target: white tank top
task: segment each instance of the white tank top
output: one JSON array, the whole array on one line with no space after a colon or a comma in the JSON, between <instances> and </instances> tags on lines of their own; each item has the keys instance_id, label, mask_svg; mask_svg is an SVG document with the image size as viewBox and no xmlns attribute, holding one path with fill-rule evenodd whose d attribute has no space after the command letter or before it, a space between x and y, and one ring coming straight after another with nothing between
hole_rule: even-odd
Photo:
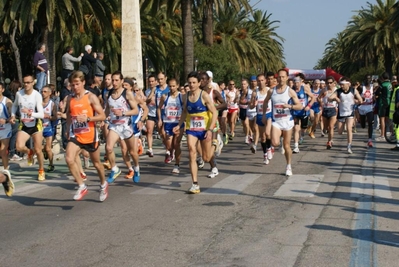
<instances>
[{"instance_id":1,"label":"white tank top","mask_svg":"<svg viewBox=\"0 0 399 267\"><path fill-rule=\"evenodd\" d=\"M344 94L343 90L339 95L339 97L340 101L338 105L339 111L339 115L342 117L353 116L354 106L355 103L354 98L353 88L350 88L348 92Z\"/></svg>"},{"instance_id":2,"label":"white tank top","mask_svg":"<svg viewBox=\"0 0 399 267\"><path fill-rule=\"evenodd\" d=\"M165 100L164 105L164 109L165 111L163 117L163 122L168 123L178 123L180 119L182 112L183 108L182 101L180 93L176 96L178 97L173 97L169 95L167 97Z\"/></svg>"},{"instance_id":3,"label":"white tank top","mask_svg":"<svg viewBox=\"0 0 399 267\"><path fill-rule=\"evenodd\" d=\"M234 101L236 97L236 89L235 89L232 91L228 90L228 92L226 96L226 101L228 105L228 109L238 109L238 104L236 103L234 103Z\"/></svg>"},{"instance_id":4,"label":"white tank top","mask_svg":"<svg viewBox=\"0 0 399 267\"><path fill-rule=\"evenodd\" d=\"M110 124L117 125L128 124L130 121L130 116L116 116L114 112L117 110L120 110L125 112L131 110L130 106L128 102L125 97L125 93L124 93L126 89L124 89L124 90L121 94L117 99L113 99L112 94L109 97L107 102L109 107L110 113Z\"/></svg>"},{"instance_id":5,"label":"white tank top","mask_svg":"<svg viewBox=\"0 0 399 267\"><path fill-rule=\"evenodd\" d=\"M264 101L267 95L268 90L270 90L270 88L269 87L265 95L262 95L259 90L255 93L257 93L256 100L257 98L257 103L256 108L258 116L259 115L263 115L263 109ZM271 112L271 101L269 101L267 111L266 109L266 114Z\"/></svg>"},{"instance_id":6,"label":"white tank top","mask_svg":"<svg viewBox=\"0 0 399 267\"><path fill-rule=\"evenodd\" d=\"M328 98L333 94L334 94L335 91L334 91L330 93L328 93L328 90L327 92L323 98L322 100L323 102L323 109L334 108L338 107L337 106L337 102L335 100L333 101L329 101Z\"/></svg>"},{"instance_id":7,"label":"white tank top","mask_svg":"<svg viewBox=\"0 0 399 267\"><path fill-rule=\"evenodd\" d=\"M51 117L53 108L54 102L51 100L50 99L48 103L44 108L43 106L44 114L45 115L50 115ZM43 119L43 128L47 128L47 127L51 126L51 122L50 119Z\"/></svg>"},{"instance_id":8,"label":"white tank top","mask_svg":"<svg viewBox=\"0 0 399 267\"><path fill-rule=\"evenodd\" d=\"M7 109L7 106L6 106L8 98L4 96L3 97L3 98L0 105L0 117L1 119L5 119L5 120L9 118L10 116L10 115Z\"/></svg>"},{"instance_id":9,"label":"white tank top","mask_svg":"<svg viewBox=\"0 0 399 267\"><path fill-rule=\"evenodd\" d=\"M247 93L244 99L243 99L242 98L242 92L239 97L241 103L242 101L243 100L244 100L243 103L245 104L239 104L240 109L247 109L252 95L252 90L248 88L247 91Z\"/></svg>"},{"instance_id":10,"label":"white tank top","mask_svg":"<svg viewBox=\"0 0 399 267\"><path fill-rule=\"evenodd\" d=\"M286 85L285 91L282 93L277 93L277 88L275 87L272 94L271 98L272 106L272 122L290 121L293 119L291 114L291 110L289 108L285 108L283 104L288 104L291 99L289 92L290 92L290 87Z\"/></svg>"}]
</instances>

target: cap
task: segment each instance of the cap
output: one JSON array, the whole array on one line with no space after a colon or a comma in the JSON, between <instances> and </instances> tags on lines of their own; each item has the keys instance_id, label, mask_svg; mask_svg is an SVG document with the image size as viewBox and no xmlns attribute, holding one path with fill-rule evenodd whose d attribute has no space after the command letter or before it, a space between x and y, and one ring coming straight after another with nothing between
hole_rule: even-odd
<instances>
[{"instance_id":1,"label":"cap","mask_svg":"<svg viewBox=\"0 0 399 267\"><path fill-rule=\"evenodd\" d=\"M206 71L207 75L211 78L213 78L213 73L210 71Z\"/></svg>"},{"instance_id":2,"label":"cap","mask_svg":"<svg viewBox=\"0 0 399 267\"><path fill-rule=\"evenodd\" d=\"M251 77L251 81L257 80L257 76L253 75Z\"/></svg>"},{"instance_id":3,"label":"cap","mask_svg":"<svg viewBox=\"0 0 399 267\"><path fill-rule=\"evenodd\" d=\"M325 84L325 81L323 80L320 81L321 84Z\"/></svg>"},{"instance_id":4,"label":"cap","mask_svg":"<svg viewBox=\"0 0 399 267\"><path fill-rule=\"evenodd\" d=\"M301 78L300 77L296 77L292 80L295 82L301 82Z\"/></svg>"},{"instance_id":5,"label":"cap","mask_svg":"<svg viewBox=\"0 0 399 267\"><path fill-rule=\"evenodd\" d=\"M130 78L126 78L122 81L125 83L129 83L128 84L133 87L134 85L134 81Z\"/></svg>"},{"instance_id":6,"label":"cap","mask_svg":"<svg viewBox=\"0 0 399 267\"><path fill-rule=\"evenodd\" d=\"M88 50L92 49L92 46L90 45L86 45L85 47L85 51L88 52Z\"/></svg>"}]
</instances>

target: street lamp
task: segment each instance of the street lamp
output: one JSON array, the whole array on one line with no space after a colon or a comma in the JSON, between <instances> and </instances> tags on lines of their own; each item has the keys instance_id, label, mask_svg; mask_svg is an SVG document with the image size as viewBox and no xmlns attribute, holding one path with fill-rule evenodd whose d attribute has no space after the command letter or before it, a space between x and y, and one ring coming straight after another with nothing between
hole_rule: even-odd
<instances>
[{"instance_id":1,"label":"street lamp","mask_svg":"<svg viewBox=\"0 0 399 267\"><path fill-rule=\"evenodd\" d=\"M198 59L195 59L195 71L197 71L198 63Z\"/></svg>"}]
</instances>

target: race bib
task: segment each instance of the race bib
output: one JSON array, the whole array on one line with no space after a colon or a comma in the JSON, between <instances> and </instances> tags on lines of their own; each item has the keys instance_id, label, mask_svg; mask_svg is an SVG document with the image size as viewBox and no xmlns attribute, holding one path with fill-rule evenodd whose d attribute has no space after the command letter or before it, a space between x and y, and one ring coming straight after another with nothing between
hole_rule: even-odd
<instances>
[{"instance_id":1,"label":"race bib","mask_svg":"<svg viewBox=\"0 0 399 267\"><path fill-rule=\"evenodd\" d=\"M126 121L123 116L115 116L114 113L115 111L119 111L123 112L124 109L122 108L113 108L112 110L113 114L112 115L114 116L111 116L111 124L117 125L118 124L124 124Z\"/></svg>"},{"instance_id":2,"label":"race bib","mask_svg":"<svg viewBox=\"0 0 399 267\"><path fill-rule=\"evenodd\" d=\"M257 108L259 113L263 113L263 108L264 100L258 100Z\"/></svg>"},{"instance_id":3,"label":"race bib","mask_svg":"<svg viewBox=\"0 0 399 267\"><path fill-rule=\"evenodd\" d=\"M197 116L195 117L191 117L190 124L190 130L193 131L205 131L206 129L205 121L204 117Z\"/></svg>"},{"instance_id":4,"label":"race bib","mask_svg":"<svg viewBox=\"0 0 399 267\"><path fill-rule=\"evenodd\" d=\"M299 102L303 105L301 106L305 107L305 101L306 103L305 99L299 99Z\"/></svg>"},{"instance_id":5,"label":"race bib","mask_svg":"<svg viewBox=\"0 0 399 267\"><path fill-rule=\"evenodd\" d=\"M74 134L81 134L85 133L90 132L90 129L87 122L79 122L75 119L77 118L75 116L72 120L73 130Z\"/></svg>"},{"instance_id":6,"label":"race bib","mask_svg":"<svg viewBox=\"0 0 399 267\"><path fill-rule=\"evenodd\" d=\"M329 108L335 108L336 106L336 104L332 102L327 102L326 107Z\"/></svg>"},{"instance_id":7,"label":"race bib","mask_svg":"<svg viewBox=\"0 0 399 267\"><path fill-rule=\"evenodd\" d=\"M46 128L50 123L51 122L47 119L46 119L44 120L43 121L43 127ZM49 116L52 114L46 113L44 114Z\"/></svg>"},{"instance_id":8,"label":"race bib","mask_svg":"<svg viewBox=\"0 0 399 267\"><path fill-rule=\"evenodd\" d=\"M287 117L289 112L289 110L284 107L284 104L276 104L272 107L274 107L274 114L275 112L274 117L276 118L280 118Z\"/></svg>"},{"instance_id":9,"label":"race bib","mask_svg":"<svg viewBox=\"0 0 399 267\"><path fill-rule=\"evenodd\" d=\"M166 109L166 116L168 120L172 120L175 121L180 119L181 115L181 110L180 108L171 106Z\"/></svg>"},{"instance_id":10,"label":"race bib","mask_svg":"<svg viewBox=\"0 0 399 267\"><path fill-rule=\"evenodd\" d=\"M28 116L28 113L25 113L21 112L21 121L24 123L34 122L35 118L31 117ZM29 110L29 112L33 112L33 110Z\"/></svg>"}]
</instances>

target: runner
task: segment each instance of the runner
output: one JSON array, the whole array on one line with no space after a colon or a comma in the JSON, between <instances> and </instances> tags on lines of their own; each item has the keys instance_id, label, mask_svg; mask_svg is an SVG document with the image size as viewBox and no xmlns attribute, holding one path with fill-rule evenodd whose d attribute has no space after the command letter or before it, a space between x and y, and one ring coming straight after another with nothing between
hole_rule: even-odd
<instances>
[{"instance_id":1,"label":"runner","mask_svg":"<svg viewBox=\"0 0 399 267\"><path fill-rule=\"evenodd\" d=\"M227 117L228 111L227 106L226 108L218 111L218 119L221 131L223 135L223 139L224 145L227 145L229 139L227 131ZM221 95L225 102L226 102L226 97L228 90L224 82L219 82L218 84L221 91L220 90ZM204 166L200 167L201 168Z\"/></svg>"},{"instance_id":2,"label":"runner","mask_svg":"<svg viewBox=\"0 0 399 267\"><path fill-rule=\"evenodd\" d=\"M250 108L252 97L252 95L256 95L258 90L258 85L257 78L254 74L252 77L251 75L251 85L250 90L252 90L250 101L248 108L247 115L249 122L249 126L252 132L250 149L251 149L252 153L256 153L257 145L257 144L259 140L259 131L257 123L256 124L257 110L256 105L252 108Z\"/></svg>"},{"instance_id":3,"label":"runner","mask_svg":"<svg viewBox=\"0 0 399 267\"><path fill-rule=\"evenodd\" d=\"M291 110L302 110L303 106L301 102L299 102L296 92L287 85L288 75L288 71L284 69L280 69L278 72L278 85L273 90L269 90L265 102L265 109L269 109L269 102L272 106L272 131L271 129L272 145L275 147L279 146L281 134L283 137L283 144L285 152L286 163L287 163L285 176L292 176L292 166L291 168L292 151L290 146L290 142L292 137L292 131L294 124L293 116L291 114ZM263 123L267 123L267 119L264 115L263 119Z\"/></svg>"},{"instance_id":4,"label":"runner","mask_svg":"<svg viewBox=\"0 0 399 267\"><path fill-rule=\"evenodd\" d=\"M100 180L100 191L99 200L104 201L108 196L108 184L105 180L104 168L101 162L100 157L99 142L96 122L105 121L105 115L103 109L97 96L84 89L85 79L83 72L79 71L73 71L69 77L72 89L74 93L68 97L67 104L68 108L67 119L67 123L70 128L68 145L66 151L65 160L72 175L79 186L74 196L74 200L82 200L84 196L88 193L88 189L81 176L76 161L82 148L88 151L92 162L97 171L98 176Z\"/></svg>"},{"instance_id":5,"label":"runner","mask_svg":"<svg viewBox=\"0 0 399 267\"><path fill-rule=\"evenodd\" d=\"M112 76L111 74L107 74L104 79L103 83L103 87L101 92L103 107L104 111L105 110L109 93L112 89ZM105 122L101 122L100 126L101 128L103 141L105 142L107 137L109 122L108 120L103 121ZM104 164L103 162L104 167L108 170L112 169L111 168L110 164L107 158L106 153L104 156Z\"/></svg>"},{"instance_id":6,"label":"runner","mask_svg":"<svg viewBox=\"0 0 399 267\"><path fill-rule=\"evenodd\" d=\"M363 100L363 102L357 109L360 116L360 120L361 126L364 129L366 126L366 122L367 120L368 128L368 141L367 146L369 147L373 147L372 137L373 133L374 110L374 96L373 87L368 84L369 85L364 85L361 87L360 94Z\"/></svg>"},{"instance_id":7,"label":"runner","mask_svg":"<svg viewBox=\"0 0 399 267\"><path fill-rule=\"evenodd\" d=\"M136 101L132 92L123 88L123 76L120 71L116 71L112 75L113 90L109 94L107 101L107 106L105 113L109 118L109 130L106 143L106 153L111 166L111 171L106 182L111 183L121 174L121 171L116 164L115 159L114 146L120 139L124 141L131 155L137 154L137 143L135 144L134 132L132 125L132 120L131 116L137 115L139 112ZM139 179L139 171L136 167L134 176L137 183ZM127 154L122 151L123 156ZM130 159L128 161L130 164Z\"/></svg>"},{"instance_id":8,"label":"runner","mask_svg":"<svg viewBox=\"0 0 399 267\"><path fill-rule=\"evenodd\" d=\"M315 132L318 124L319 124L321 117L322 114L319 101L317 101L317 100L319 96L322 92L320 85L320 80L316 79L317 80L314 80L311 92L313 95L315 101L311 107L310 112L310 125L308 126L309 134L310 138L315 138ZM323 126L320 128L323 129ZM322 130L322 134L324 134Z\"/></svg>"},{"instance_id":9,"label":"runner","mask_svg":"<svg viewBox=\"0 0 399 267\"><path fill-rule=\"evenodd\" d=\"M187 79L191 90L187 94L187 98L183 100L183 112L178 125L173 130L175 134L179 133L184 121L186 121L187 127L187 143L189 151L189 164L193 183L188 192L195 194L200 193L200 187L198 183L196 157L197 153L196 144L199 140L202 148L202 155L205 162L210 162L213 156L214 152L218 150L219 144L215 138L211 143L213 131L216 125L218 113L209 95L200 89L201 76L195 71L189 74Z\"/></svg>"},{"instance_id":10,"label":"runner","mask_svg":"<svg viewBox=\"0 0 399 267\"><path fill-rule=\"evenodd\" d=\"M154 128L157 123L155 92L157 87L157 81L155 75L149 75L148 80L149 87L145 92L145 94L147 98L146 103L148 107L149 111L146 123L146 132L147 142L148 148L146 153L149 157L153 157L154 156L153 151L153 138Z\"/></svg>"},{"instance_id":11,"label":"runner","mask_svg":"<svg viewBox=\"0 0 399 267\"><path fill-rule=\"evenodd\" d=\"M15 100L12 107L12 112L10 120L11 125L15 123L15 115L18 109L21 115L21 118L19 128L16 139L16 147L17 151L28 155L27 164L32 167L34 161L33 157L36 152L39 167L38 178L39 181L45 181L44 160L42 149L43 135L42 133L43 129L42 120L44 116L41 94L34 89L34 79L32 75L25 75L23 78L24 88L18 91L16 94ZM34 144L34 150L26 147L26 143L31 137Z\"/></svg>"},{"instance_id":12,"label":"runner","mask_svg":"<svg viewBox=\"0 0 399 267\"><path fill-rule=\"evenodd\" d=\"M54 166L53 159L52 145L53 137L53 131L52 122L57 120L57 107L55 103L50 99L52 92L49 86L45 85L42 89L43 105L44 112L43 125L43 137L46 143L44 149L45 155L44 153L44 158L49 160L49 163L47 171L49 172L53 172L55 168Z\"/></svg>"},{"instance_id":13,"label":"runner","mask_svg":"<svg viewBox=\"0 0 399 267\"><path fill-rule=\"evenodd\" d=\"M158 84L155 91L156 108L158 108L160 99L161 99L162 95L166 95L170 92L170 88L167 84L167 77L165 73L161 72L157 75L158 80ZM158 132L162 139L163 144L165 147L165 134L163 131L163 127L162 116L161 118L157 118L157 120ZM168 154L169 152L170 151L166 150L165 154ZM164 110L160 110L163 112L161 112L163 115Z\"/></svg>"},{"instance_id":14,"label":"runner","mask_svg":"<svg viewBox=\"0 0 399 267\"><path fill-rule=\"evenodd\" d=\"M183 109L183 102L182 97L178 90L178 84L176 79L173 78L168 81L168 85L170 89L169 95L162 95L157 111L158 117L163 117L163 130L165 133L165 140L166 148L169 152L165 158L165 163L171 163L174 156L175 160L175 164L173 168L172 173L178 174L180 172L179 168L180 164L181 152L181 140L183 133L184 123L181 127L180 130L176 135L173 131L173 128L177 126L179 122ZM165 111L163 115L161 113L161 108Z\"/></svg>"},{"instance_id":15,"label":"runner","mask_svg":"<svg viewBox=\"0 0 399 267\"><path fill-rule=\"evenodd\" d=\"M230 133L229 140L233 140L233 139L235 135L235 127L237 119L238 107L238 102L239 92L235 87L235 82L232 80L229 81L228 91L226 95L226 102L228 106L228 110L227 119L230 129Z\"/></svg>"},{"instance_id":16,"label":"runner","mask_svg":"<svg viewBox=\"0 0 399 267\"><path fill-rule=\"evenodd\" d=\"M330 100L330 97L335 93L336 89L335 79L331 76L326 78L326 83L327 85L326 89L318 98L319 103L322 103L323 110L322 113L323 124L328 133L327 149L331 149L333 145L334 129L337 119L337 102L334 100Z\"/></svg>"},{"instance_id":17,"label":"runner","mask_svg":"<svg viewBox=\"0 0 399 267\"><path fill-rule=\"evenodd\" d=\"M354 119L354 107L355 103L360 104L363 102L362 99L357 90L353 89L350 85L350 81L347 77L343 77L340 81L341 88L337 90L333 95L329 97L330 101L336 100L338 104L338 120L343 121L342 126L339 130L339 134L342 134L344 127L345 123L347 130L347 143L348 141L347 150L349 154L353 153L351 148L352 138L352 130ZM357 102L354 101L357 100Z\"/></svg>"},{"instance_id":18,"label":"runner","mask_svg":"<svg viewBox=\"0 0 399 267\"><path fill-rule=\"evenodd\" d=\"M294 129L294 146L293 153L298 153L300 152L299 148L299 144L302 144L303 140L304 133L308 126L309 111L313 104L315 100L313 96L309 87L303 84L303 80L299 77L294 77L294 89L301 104L303 108L300 110L294 110L292 115L294 119L295 124Z\"/></svg>"},{"instance_id":19,"label":"runner","mask_svg":"<svg viewBox=\"0 0 399 267\"><path fill-rule=\"evenodd\" d=\"M9 168L8 148L9 148L10 139L12 135L12 127L10 123L10 116L12 108L13 103L10 99L3 95L4 90L5 92L5 87L1 85L0 90L0 99L1 103L0 108L0 157L1 155L4 170L8 170Z\"/></svg>"},{"instance_id":20,"label":"runner","mask_svg":"<svg viewBox=\"0 0 399 267\"><path fill-rule=\"evenodd\" d=\"M241 92L239 98L239 106L240 110L239 117L243 126L243 131L245 135L245 139L244 142L248 145L250 145L251 141L252 132L249 126L249 120L247 114L249 109L249 105L252 95L252 90L248 88L249 84L247 79L243 79L241 83Z\"/></svg>"}]
</instances>

